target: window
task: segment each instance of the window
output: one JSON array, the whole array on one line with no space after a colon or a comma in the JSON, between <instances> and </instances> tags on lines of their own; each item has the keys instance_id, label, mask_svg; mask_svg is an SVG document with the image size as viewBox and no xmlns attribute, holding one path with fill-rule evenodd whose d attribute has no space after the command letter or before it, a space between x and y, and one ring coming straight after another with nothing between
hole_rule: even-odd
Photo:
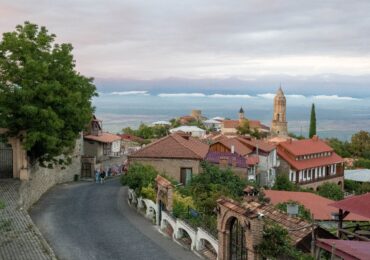
<instances>
[{"instance_id":1,"label":"window","mask_svg":"<svg viewBox=\"0 0 370 260\"><path fill-rule=\"evenodd\" d=\"M247 260L247 252L245 234L245 229L240 225L239 221L235 218L234 217L231 221L230 230L230 241L229 250L230 260Z\"/></svg>"},{"instance_id":2,"label":"window","mask_svg":"<svg viewBox=\"0 0 370 260\"><path fill-rule=\"evenodd\" d=\"M190 184L189 183L192 177L192 168L181 168L180 175L180 182L184 185Z\"/></svg>"}]
</instances>

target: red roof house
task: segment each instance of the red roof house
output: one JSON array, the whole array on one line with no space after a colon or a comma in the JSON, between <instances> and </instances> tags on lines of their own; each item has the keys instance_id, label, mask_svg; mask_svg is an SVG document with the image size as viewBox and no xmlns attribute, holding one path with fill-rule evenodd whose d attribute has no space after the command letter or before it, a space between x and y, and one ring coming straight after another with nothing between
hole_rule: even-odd
<instances>
[{"instance_id":1,"label":"red roof house","mask_svg":"<svg viewBox=\"0 0 370 260\"><path fill-rule=\"evenodd\" d=\"M303 186L316 190L318 186L319 186L325 182L332 182L337 184L343 188L344 162L343 158L336 154L332 148L316 136L311 139L301 140L297 140L287 139L289 140L278 144L277 149L278 155L280 159L280 163L279 172L282 173L289 174L289 178L291 181Z\"/></svg>"}]
</instances>

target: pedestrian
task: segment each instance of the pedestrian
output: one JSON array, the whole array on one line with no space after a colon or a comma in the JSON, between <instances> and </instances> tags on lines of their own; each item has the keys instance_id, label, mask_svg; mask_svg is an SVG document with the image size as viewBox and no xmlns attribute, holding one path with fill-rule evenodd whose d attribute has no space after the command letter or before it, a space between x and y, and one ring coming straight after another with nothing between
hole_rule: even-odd
<instances>
[{"instance_id":1,"label":"pedestrian","mask_svg":"<svg viewBox=\"0 0 370 260\"><path fill-rule=\"evenodd\" d=\"M100 179L100 174L99 170L96 169L95 172L95 182L98 183L99 183Z\"/></svg>"},{"instance_id":2,"label":"pedestrian","mask_svg":"<svg viewBox=\"0 0 370 260\"><path fill-rule=\"evenodd\" d=\"M104 182L104 181L106 174L105 170L103 170L100 174L100 183L103 184Z\"/></svg>"}]
</instances>

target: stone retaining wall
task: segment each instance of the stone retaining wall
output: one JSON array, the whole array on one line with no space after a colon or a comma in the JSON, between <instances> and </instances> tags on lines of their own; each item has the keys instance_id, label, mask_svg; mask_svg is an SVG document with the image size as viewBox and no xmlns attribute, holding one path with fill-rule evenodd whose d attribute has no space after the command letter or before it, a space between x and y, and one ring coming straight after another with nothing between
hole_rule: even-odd
<instances>
[{"instance_id":1,"label":"stone retaining wall","mask_svg":"<svg viewBox=\"0 0 370 260\"><path fill-rule=\"evenodd\" d=\"M27 211L34 203L38 201L41 196L52 187L57 184L73 181L74 179L74 175L76 174L80 175L81 171L81 159L82 139L78 139L72 156L72 164L63 167L57 166L52 169L42 167L37 164L29 168L29 179L22 182L19 192L20 194L20 205Z\"/></svg>"}]
</instances>

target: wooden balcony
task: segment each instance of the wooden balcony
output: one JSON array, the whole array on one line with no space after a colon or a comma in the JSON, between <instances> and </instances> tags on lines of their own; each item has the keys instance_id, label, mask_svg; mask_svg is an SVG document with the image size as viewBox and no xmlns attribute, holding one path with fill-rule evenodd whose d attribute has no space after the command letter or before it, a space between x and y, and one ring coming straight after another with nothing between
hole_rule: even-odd
<instances>
[{"instance_id":1,"label":"wooden balcony","mask_svg":"<svg viewBox=\"0 0 370 260\"><path fill-rule=\"evenodd\" d=\"M336 174L332 175L328 175L311 179L312 180L301 181L297 180L296 183L302 185L313 183L321 181L323 181L345 176L344 175L344 172L337 172Z\"/></svg>"}]
</instances>

